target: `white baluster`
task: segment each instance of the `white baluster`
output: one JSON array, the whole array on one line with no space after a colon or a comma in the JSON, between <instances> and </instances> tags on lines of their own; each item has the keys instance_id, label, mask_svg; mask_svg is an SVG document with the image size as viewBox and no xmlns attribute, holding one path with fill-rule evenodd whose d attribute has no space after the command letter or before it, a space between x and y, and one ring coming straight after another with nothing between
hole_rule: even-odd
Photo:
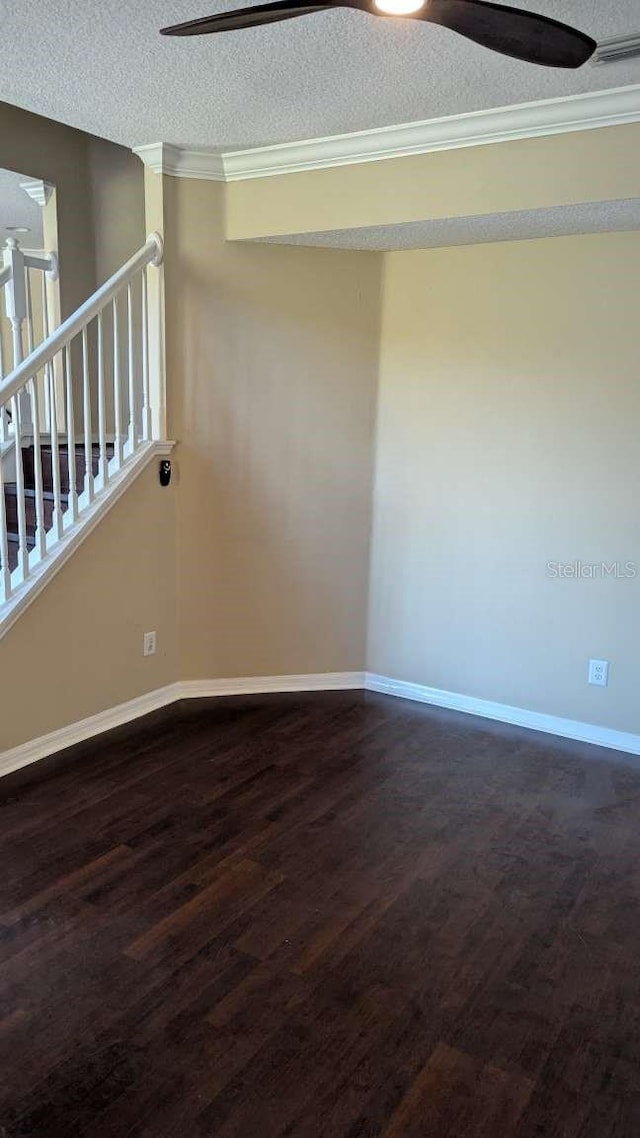
<instances>
[{"instance_id":1,"label":"white baluster","mask_svg":"<svg viewBox=\"0 0 640 1138\"><path fill-rule=\"evenodd\" d=\"M16 571L19 581L25 581L29 574L29 564L26 519L24 474L22 444L21 407L21 397L17 395L12 398L12 420L14 428L15 452L15 470L16 500L18 527L18 563Z\"/></svg>"},{"instance_id":2,"label":"white baluster","mask_svg":"<svg viewBox=\"0 0 640 1138\"><path fill-rule=\"evenodd\" d=\"M0 444L7 442L9 437L9 418L7 406L3 405L0 408ZM0 381L5 375L4 344L2 333L2 320L4 316L4 303L2 303L0 314Z\"/></svg>"},{"instance_id":3,"label":"white baluster","mask_svg":"<svg viewBox=\"0 0 640 1138\"><path fill-rule=\"evenodd\" d=\"M137 418L137 401L135 367L135 356L133 310L133 295L132 284L130 281L127 287L127 324L128 346L128 379L129 401L128 444L130 455L135 451L138 441Z\"/></svg>"},{"instance_id":4,"label":"white baluster","mask_svg":"<svg viewBox=\"0 0 640 1138\"><path fill-rule=\"evenodd\" d=\"M0 334L0 379L4 378L6 373L5 369L4 348L4 340L2 335ZM2 310L0 310L0 332L1 334L1 323L4 318L4 305L2 305ZM6 410L3 406L2 411Z\"/></svg>"},{"instance_id":5,"label":"white baluster","mask_svg":"<svg viewBox=\"0 0 640 1138\"><path fill-rule=\"evenodd\" d=\"M50 400L50 388L48 380L48 372L50 365L46 365L44 372L44 398L45 404L44 427L45 431L51 431L51 420L52 412ZM46 277L43 272L41 280L42 282L42 296L41 300L42 304L43 338L45 341L49 335L49 327L47 301L47 292Z\"/></svg>"},{"instance_id":6,"label":"white baluster","mask_svg":"<svg viewBox=\"0 0 640 1138\"><path fill-rule=\"evenodd\" d=\"M30 382L31 407L32 411L31 417L33 433L33 452L35 507L36 526L35 531L35 561L41 561L46 555L46 537L44 513L43 485L39 403L37 381L37 376L34 376Z\"/></svg>"},{"instance_id":7,"label":"white baluster","mask_svg":"<svg viewBox=\"0 0 640 1138\"><path fill-rule=\"evenodd\" d=\"M142 366L143 388L142 417L142 437L144 441L149 441L152 436L152 419L150 401L149 378L149 323L148 300L147 269L145 266L142 273Z\"/></svg>"},{"instance_id":8,"label":"white baluster","mask_svg":"<svg viewBox=\"0 0 640 1138\"><path fill-rule=\"evenodd\" d=\"M34 344L33 319L33 312L31 282L31 277L29 268L25 267L26 314L27 350L29 355L33 350Z\"/></svg>"},{"instance_id":9,"label":"white baluster","mask_svg":"<svg viewBox=\"0 0 640 1138\"><path fill-rule=\"evenodd\" d=\"M9 551L4 478L2 461L0 459L0 603L7 601L11 594L11 575L9 567ZM2 413L6 410L3 406Z\"/></svg>"},{"instance_id":10,"label":"white baluster","mask_svg":"<svg viewBox=\"0 0 640 1138\"><path fill-rule=\"evenodd\" d=\"M114 420L115 424L114 437L114 464L116 471L121 467L123 459L123 449L124 441L122 433L122 399L120 365L119 319L118 306L118 298L116 294L112 302L113 324L113 381L114 403Z\"/></svg>"},{"instance_id":11,"label":"white baluster","mask_svg":"<svg viewBox=\"0 0 640 1138\"><path fill-rule=\"evenodd\" d=\"M108 481L109 475L106 439L105 377L104 356L104 339L103 318L101 312L97 318L98 360L98 424L99 452L98 475L100 479L101 489L104 489Z\"/></svg>"},{"instance_id":12,"label":"white baluster","mask_svg":"<svg viewBox=\"0 0 640 1138\"><path fill-rule=\"evenodd\" d=\"M86 326L82 332L83 387L83 416L85 460L85 478L84 491L86 503L89 504L94 498L92 421L91 408L91 398L89 372L88 347L88 337Z\"/></svg>"},{"instance_id":13,"label":"white baluster","mask_svg":"<svg viewBox=\"0 0 640 1138\"><path fill-rule=\"evenodd\" d=\"M51 410L51 422L50 427L51 449L52 483L54 500L53 511L53 530L54 540L62 538L63 528L63 519L61 497L60 458L59 446L57 392L55 359L48 366L49 399Z\"/></svg>"},{"instance_id":14,"label":"white baluster","mask_svg":"<svg viewBox=\"0 0 640 1138\"><path fill-rule=\"evenodd\" d=\"M71 350L69 344L65 349L66 401L67 443L68 483L68 524L72 524L78 519L78 500L76 480L76 448L74 407L71 360Z\"/></svg>"},{"instance_id":15,"label":"white baluster","mask_svg":"<svg viewBox=\"0 0 640 1138\"><path fill-rule=\"evenodd\" d=\"M10 278L5 286L5 299L7 316L11 323L13 355L13 370L23 361L23 351L22 328L27 315L26 272L23 254L16 239L8 238L4 252L5 269L10 270ZM21 425L23 430L28 427L30 409L26 392L22 391L20 395Z\"/></svg>"}]
</instances>

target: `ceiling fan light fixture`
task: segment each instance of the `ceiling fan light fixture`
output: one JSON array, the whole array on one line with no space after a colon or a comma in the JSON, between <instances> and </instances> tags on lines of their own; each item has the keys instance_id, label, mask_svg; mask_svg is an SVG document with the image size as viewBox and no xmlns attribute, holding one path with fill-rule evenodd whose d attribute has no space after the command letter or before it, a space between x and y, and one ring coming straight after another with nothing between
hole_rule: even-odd
<instances>
[{"instance_id":1,"label":"ceiling fan light fixture","mask_svg":"<svg viewBox=\"0 0 640 1138\"><path fill-rule=\"evenodd\" d=\"M390 15L401 16L414 14L425 7L427 0L374 0L374 6L377 11L386 15Z\"/></svg>"}]
</instances>

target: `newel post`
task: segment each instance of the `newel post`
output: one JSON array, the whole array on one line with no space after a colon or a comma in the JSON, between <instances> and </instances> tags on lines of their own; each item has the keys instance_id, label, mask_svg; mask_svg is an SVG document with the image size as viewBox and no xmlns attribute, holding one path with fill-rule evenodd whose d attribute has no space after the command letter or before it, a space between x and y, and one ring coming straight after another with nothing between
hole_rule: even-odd
<instances>
[{"instance_id":1,"label":"newel post","mask_svg":"<svg viewBox=\"0 0 640 1138\"><path fill-rule=\"evenodd\" d=\"M146 231L157 240L158 252L146 274L147 289L146 298L148 317L148 378L151 427L151 438L161 441L167 438L165 317L164 224L164 185L162 155L164 147L144 147L137 152L145 163L144 178Z\"/></svg>"}]
</instances>

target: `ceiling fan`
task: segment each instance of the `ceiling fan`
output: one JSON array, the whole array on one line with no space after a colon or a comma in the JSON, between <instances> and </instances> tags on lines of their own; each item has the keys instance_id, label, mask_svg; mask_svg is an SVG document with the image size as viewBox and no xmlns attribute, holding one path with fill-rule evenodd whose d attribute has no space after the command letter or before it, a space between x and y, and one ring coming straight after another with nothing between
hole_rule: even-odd
<instances>
[{"instance_id":1,"label":"ceiling fan","mask_svg":"<svg viewBox=\"0 0 640 1138\"><path fill-rule=\"evenodd\" d=\"M238 30L307 15L336 8L351 8L376 16L400 16L441 25L489 49L524 61L552 67L577 68L586 62L596 50L597 43L583 32L550 18L524 10L484 0L305 0L272 0L254 6L192 20L162 29L161 34L171 36L190 36Z\"/></svg>"}]
</instances>

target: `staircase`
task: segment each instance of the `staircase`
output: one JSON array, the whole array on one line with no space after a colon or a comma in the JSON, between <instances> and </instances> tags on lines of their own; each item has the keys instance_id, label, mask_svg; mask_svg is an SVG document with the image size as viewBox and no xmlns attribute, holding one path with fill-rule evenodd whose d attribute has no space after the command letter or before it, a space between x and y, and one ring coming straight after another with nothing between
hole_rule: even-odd
<instances>
[{"instance_id":1,"label":"staircase","mask_svg":"<svg viewBox=\"0 0 640 1138\"><path fill-rule=\"evenodd\" d=\"M22 448L22 462L24 477L23 499L25 508L26 541L29 552L34 549L37 524L36 509L36 485L35 452L33 446ZM16 482L6 482L4 488L8 550L8 565L11 572L17 567L19 548L19 519L18 488ZM53 447L41 444L41 456L43 515L44 529L47 534L53 530L55 501L54 484L54 462ZM69 499L69 451L67 446L59 447L60 493L60 511L64 515L68 509ZM77 444L75 451L75 469L76 485L83 493L86 480L86 452L84 444ZM99 445L94 443L90 450L90 474L95 478L98 472L99 456ZM113 455L113 445L107 444L107 456L109 460Z\"/></svg>"},{"instance_id":2,"label":"staircase","mask_svg":"<svg viewBox=\"0 0 640 1138\"><path fill-rule=\"evenodd\" d=\"M3 377L0 370L0 637L153 457L167 457L172 447L165 439L162 335L163 319L161 282L151 271L162 263L162 240L156 234L76 311ZM7 296L6 310L12 317L16 359L20 357L21 331L15 303ZM0 287L15 288L16 275L9 277L5 268Z\"/></svg>"}]
</instances>

